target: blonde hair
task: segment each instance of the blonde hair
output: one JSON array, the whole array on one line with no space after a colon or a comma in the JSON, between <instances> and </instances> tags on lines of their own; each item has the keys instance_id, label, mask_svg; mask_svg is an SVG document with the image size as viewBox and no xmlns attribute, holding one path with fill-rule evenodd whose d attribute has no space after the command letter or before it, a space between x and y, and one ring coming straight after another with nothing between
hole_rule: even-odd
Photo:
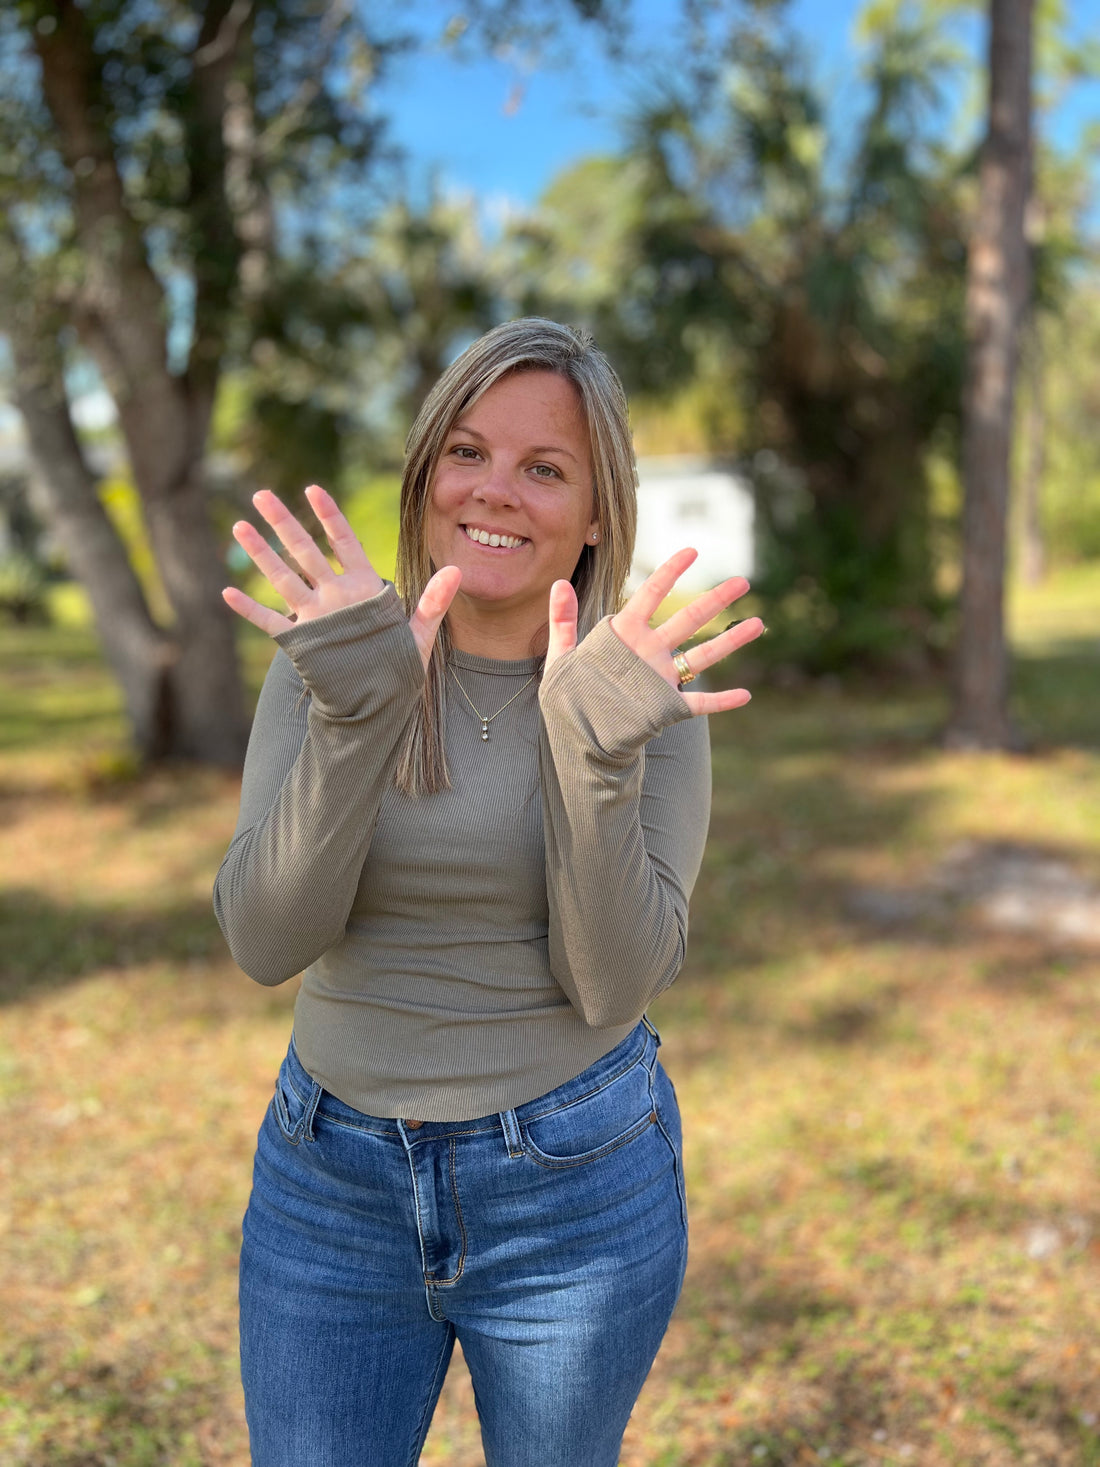
<instances>
[{"instance_id":1,"label":"blonde hair","mask_svg":"<svg viewBox=\"0 0 1100 1467\"><path fill-rule=\"evenodd\" d=\"M584 546L571 580L578 595L578 637L584 637L601 618L619 609L633 553L636 525L636 471L626 397L616 373L587 332L540 318L522 318L496 327L474 342L442 375L420 409L408 437L402 484L396 583L410 616L437 567L432 563L426 541L426 524L438 464L455 421L505 376L528 371L553 371L575 387L588 426L593 470L594 517L599 525L599 541ZM397 786L410 794L429 794L450 787L443 733L445 668L450 642L446 620L439 631L427 670L423 696L408 733L396 773Z\"/></svg>"}]
</instances>

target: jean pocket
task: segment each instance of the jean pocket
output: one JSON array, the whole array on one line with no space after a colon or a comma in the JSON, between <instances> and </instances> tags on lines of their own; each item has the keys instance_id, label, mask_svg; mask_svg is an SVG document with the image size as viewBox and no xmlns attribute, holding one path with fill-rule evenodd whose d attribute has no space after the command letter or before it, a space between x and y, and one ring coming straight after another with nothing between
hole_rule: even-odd
<instances>
[{"instance_id":1,"label":"jean pocket","mask_svg":"<svg viewBox=\"0 0 1100 1467\"><path fill-rule=\"evenodd\" d=\"M614 1152L647 1131L657 1120L651 1088L651 1077L643 1056L631 1067L591 1094L522 1124L524 1148L530 1157L541 1165L552 1167L566 1167L586 1164Z\"/></svg>"},{"instance_id":2,"label":"jean pocket","mask_svg":"<svg viewBox=\"0 0 1100 1467\"><path fill-rule=\"evenodd\" d=\"M291 1082L285 1061L277 1078L272 1104L272 1112L284 1139L292 1145L297 1145L303 1138L310 1142L314 1139L313 1120L323 1090L319 1083L313 1081L308 1095L303 1098Z\"/></svg>"}]
</instances>

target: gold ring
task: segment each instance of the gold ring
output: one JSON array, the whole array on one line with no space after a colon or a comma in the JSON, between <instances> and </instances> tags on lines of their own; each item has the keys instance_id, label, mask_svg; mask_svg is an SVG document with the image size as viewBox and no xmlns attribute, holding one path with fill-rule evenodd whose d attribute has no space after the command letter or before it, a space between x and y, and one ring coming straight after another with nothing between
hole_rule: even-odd
<instances>
[{"instance_id":1,"label":"gold ring","mask_svg":"<svg viewBox=\"0 0 1100 1467\"><path fill-rule=\"evenodd\" d=\"M686 655L678 651L673 654L673 661L679 675L679 682L681 687L685 686L694 680L697 675L691 668L687 660Z\"/></svg>"}]
</instances>

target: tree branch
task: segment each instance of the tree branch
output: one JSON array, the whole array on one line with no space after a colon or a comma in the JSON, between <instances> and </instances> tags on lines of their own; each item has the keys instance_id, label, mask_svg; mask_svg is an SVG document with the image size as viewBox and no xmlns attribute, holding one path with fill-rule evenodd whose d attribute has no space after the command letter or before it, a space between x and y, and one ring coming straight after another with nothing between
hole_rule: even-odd
<instances>
[{"instance_id":1,"label":"tree branch","mask_svg":"<svg viewBox=\"0 0 1100 1467\"><path fill-rule=\"evenodd\" d=\"M189 457L190 443L179 409L182 385L168 370L166 325L167 308L163 289L147 259L144 240L127 201L104 108L99 58L94 50L85 12L72 0L55 0L56 27L50 31L35 30L34 40L42 65L44 97L56 127L62 156L71 176L77 228L85 254L85 272L74 301L74 321L96 359L116 403L132 456L134 473L145 492L173 484ZM155 451L142 453L141 443L156 444Z\"/></svg>"},{"instance_id":2,"label":"tree branch","mask_svg":"<svg viewBox=\"0 0 1100 1467\"><path fill-rule=\"evenodd\" d=\"M206 420L195 426L205 433L225 345L228 321L238 287L242 247L231 188L232 150L229 122L235 87L234 78L250 28L253 0L208 0L192 57L188 104L185 109L189 183L188 210L191 227L195 285L195 322L187 376L196 398L195 412Z\"/></svg>"},{"instance_id":3,"label":"tree branch","mask_svg":"<svg viewBox=\"0 0 1100 1467\"><path fill-rule=\"evenodd\" d=\"M63 550L69 568L86 590L107 660L121 684L137 747L146 758L159 757L166 734L165 700L168 674L176 652L170 639L155 625L125 548L98 495L96 476L87 462L75 430L64 385L64 358L57 334L62 320L34 287L32 271L7 220L0 220L0 298L15 369L12 397L22 417L37 474L31 487Z\"/></svg>"}]
</instances>

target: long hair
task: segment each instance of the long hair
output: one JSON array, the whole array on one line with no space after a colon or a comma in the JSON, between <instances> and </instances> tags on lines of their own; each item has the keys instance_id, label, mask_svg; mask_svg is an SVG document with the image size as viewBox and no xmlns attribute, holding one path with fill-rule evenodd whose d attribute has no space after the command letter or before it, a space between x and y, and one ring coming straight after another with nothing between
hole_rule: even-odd
<instances>
[{"instance_id":1,"label":"long hair","mask_svg":"<svg viewBox=\"0 0 1100 1467\"><path fill-rule=\"evenodd\" d=\"M426 526L437 466L454 423L500 379L519 372L551 370L572 383L579 396L590 437L595 515L600 533L597 545L585 544L571 579L578 596L578 636L583 638L602 617L619 610L633 553L636 528L636 469L625 394L616 373L587 332L540 318L522 318L496 327L477 340L448 367L422 405L408 437L402 483L396 585L410 616L437 567L432 563L426 541ZM426 676L422 700L409 729L396 772L396 785L412 795L431 793L450 787L443 734L444 680L450 642L446 619L437 634Z\"/></svg>"}]
</instances>

